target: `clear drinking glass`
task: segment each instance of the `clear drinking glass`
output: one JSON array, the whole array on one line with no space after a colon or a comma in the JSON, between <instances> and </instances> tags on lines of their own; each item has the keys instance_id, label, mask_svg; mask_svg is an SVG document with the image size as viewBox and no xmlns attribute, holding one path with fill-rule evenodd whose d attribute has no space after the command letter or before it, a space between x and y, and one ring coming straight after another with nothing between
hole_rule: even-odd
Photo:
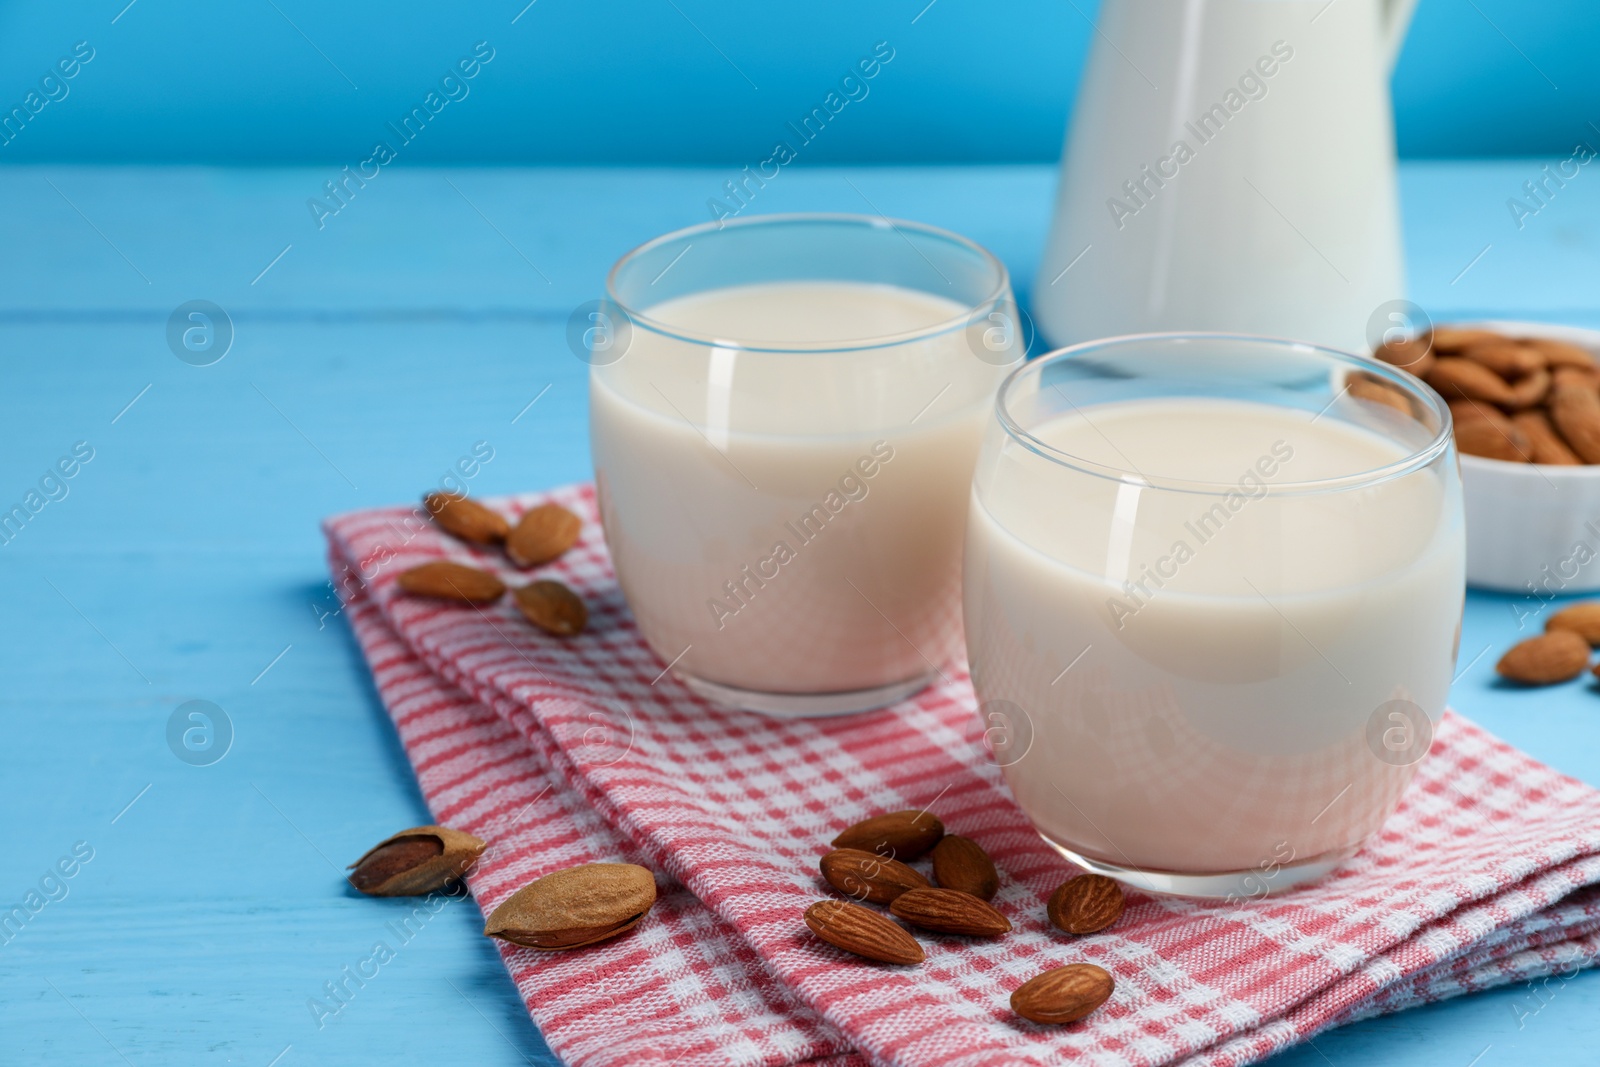
<instances>
[{"instance_id":1,"label":"clear drinking glass","mask_svg":"<svg viewBox=\"0 0 1600 1067\"><path fill-rule=\"evenodd\" d=\"M1354 851L1389 815L1428 748L1451 682L1464 595L1464 543L1459 478L1447 407L1429 390L1397 369L1312 345L1247 336L1165 334L1114 338L1065 349L1014 370L1000 391L976 471L966 547L965 620L970 666L985 725L1014 796L1043 837L1073 861L1145 889L1201 896L1257 896L1318 877Z\"/></svg>"},{"instance_id":2,"label":"clear drinking glass","mask_svg":"<svg viewBox=\"0 0 1600 1067\"><path fill-rule=\"evenodd\" d=\"M723 704L781 715L839 714L888 704L921 689L960 648L960 565L971 474L996 387L1025 351L1006 269L971 241L929 226L865 216L787 214L691 228L650 241L618 261L607 283L616 327L591 354L591 439L603 526L621 586L643 635L655 653L698 693Z\"/></svg>"}]
</instances>

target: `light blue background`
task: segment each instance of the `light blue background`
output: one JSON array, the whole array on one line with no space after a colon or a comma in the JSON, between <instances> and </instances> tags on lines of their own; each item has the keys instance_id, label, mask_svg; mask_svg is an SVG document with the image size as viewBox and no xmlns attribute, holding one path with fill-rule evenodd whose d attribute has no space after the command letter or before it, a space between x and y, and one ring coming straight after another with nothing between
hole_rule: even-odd
<instances>
[{"instance_id":1,"label":"light blue background","mask_svg":"<svg viewBox=\"0 0 1600 1067\"><path fill-rule=\"evenodd\" d=\"M897 52L864 102L807 149L806 162L1010 162L1055 160L1099 4L1092 0L881 0L534 0L421 4L415 0L134 0L0 5L0 101L8 111L79 39L91 42L97 57L15 142L0 148L0 161L354 162L478 40L489 40L497 55L463 100L405 151L406 162L535 163L738 163L763 158L787 120L809 110L876 41L888 40ZM1588 123L1600 120L1600 5L1593 0L1422 0L1394 80L1399 148L1411 157L1556 154L1600 133Z\"/></svg>"}]
</instances>

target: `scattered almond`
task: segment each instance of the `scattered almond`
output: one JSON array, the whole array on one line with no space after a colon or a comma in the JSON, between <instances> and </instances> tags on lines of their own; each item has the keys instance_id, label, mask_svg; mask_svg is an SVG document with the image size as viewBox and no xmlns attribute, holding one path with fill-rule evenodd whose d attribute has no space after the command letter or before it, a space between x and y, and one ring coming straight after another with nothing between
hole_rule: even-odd
<instances>
[{"instance_id":1,"label":"scattered almond","mask_svg":"<svg viewBox=\"0 0 1600 1067\"><path fill-rule=\"evenodd\" d=\"M1074 1022L1087 1016L1108 1000L1114 989L1114 981L1108 972L1093 964L1078 963L1064 966L1043 973L1026 982L1011 994L1010 1003L1013 1010L1022 1017L1041 1024L1062 1024Z\"/></svg>"},{"instance_id":2,"label":"scattered almond","mask_svg":"<svg viewBox=\"0 0 1600 1067\"><path fill-rule=\"evenodd\" d=\"M832 840L834 848L849 848L888 856L905 861L915 860L928 852L944 835L943 823L935 816L926 811L904 810L875 816L852 825Z\"/></svg>"},{"instance_id":3,"label":"scattered almond","mask_svg":"<svg viewBox=\"0 0 1600 1067\"><path fill-rule=\"evenodd\" d=\"M503 516L482 504L463 495L454 493L434 492L424 497L424 505L437 524L457 538L477 544L497 543L505 539L510 529L509 523Z\"/></svg>"},{"instance_id":4,"label":"scattered almond","mask_svg":"<svg viewBox=\"0 0 1600 1067\"><path fill-rule=\"evenodd\" d=\"M656 901L656 886L650 870L626 863L592 863L553 872L525 886L495 908L486 921L484 934L515 944L550 951L584 947L628 932L642 920Z\"/></svg>"},{"instance_id":5,"label":"scattered almond","mask_svg":"<svg viewBox=\"0 0 1600 1067\"><path fill-rule=\"evenodd\" d=\"M440 560L419 565L397 575L398 588L410 594L471 603L486 603L498 599L505 591L505 586L498 578L487 572L455 562Z\"/></svg>"},{"instance_id":6,"label":"scattered almond","mask_svg":"<svg viewBox=\"0 0 1600 1067\"><path fill-rule=\"evenodd\" d=\"M512 596L520 612L533 624L556 636L573 636L583 631L587 621L587 610L581 598L562 583L552 580L540 580L515 590Z\"/></svg>"},{"instance_id":7,"label":"scattered almond","mask_svg":"<svg viewBox=\"0 0 1600 1067\"><path fill-rule=\"evenodd\" d=\"M892 914L913 925L930 931L976 937L996 937L1012 930L1011 923L998 911L986 902L968 893L948 888L920 888L901 893L889 906Z\"/></svg>"},{"instance_id":8,"label":"scattered almond","mask_svg":"<svg viewBox=\"0 0 1600 1067\"><path fill-rule=\"evenodd\" d=\"M925 955L922 948L910 934L897 924L877 913L859 905L835 900L824 900L812 904L805 912L804 919L807 926L822 940L840 949L865 958L885 963L911 965L923 962Z\"/></svg>"},{"instance_id":9,"label":"scattered almond","mask_svg":"<svg viewBox=\"0 0 1600 1067\"><path fill-rule=\"evenodd\" d=\"M548 503L531 509L524 513L506 538L505 548L508 557L519 567L532 567L558 558L575 544L581 532L582 520L574 513L558 504Z\"/></svg>"},{"instance_id":10,"label":"scattered almond","mask_svg":"<svg viewBox=\"0 0 1600 1067\"><path fill-rule=\"evenodd\" d=\"M963 836L947 834L934 846L931 857L935 880L940 887L961 891L986 901L993 898L999 887L998 873L993 862L985 851L975 842Z\"/></svg>"},{"instance_id":11,"label":"scattered almond","mask_svg":"<svg viewBox=\"0 0 1600 1067\"><path fill-rule=\"evenodd\" d=\"M428 894L444 887L467 872L486 848L485 842L469 834L440 826L428 825L402 831L376 845L351 865L348 880L360 892L375 896L412 896Z\"/></svg>"},{"instance_id":12,"label":"scattered almond","mask_svg":"<svg viewBox=\"0 0 1600 1067\"><path fill-rule=\"evenodd\" d=\"M1123 911L1125 900L1121 886L1111 878L1096 874L1083 874L1069 880L1056 889L1047 903L1047 914L1052 924L1064 932L1076 935L1092 934L1108 928L1116 922Z\"/></svg>"},{"instance_id":13,"label":"scattered almond","mask_svg":"<svg viewBox=\"0 0 1600 1067\"><path fill-rule=\"evenodd\" d=\"M1561 438L1545 413L1540 410L1519 411L1512 419L1512 423L1523 435L1527 442L1531 462L1538 464L1555 465L1580 465L1582 461Z\"/></svg>"},{"instance_id":14,"label":"scattered almond","mask_svg":"<svg viewBox=\"0 0 1600 1067\"><path fill-rule=\"evenodd\" d=\"M1496 665L1496 671L1507 680L1527 685L1544 685L1567 681L1578 676L1589 664L1590 647L1588 641L1576 632L1558 629L1520 642L1505 653Z\"/></svg>"},{"instance_id":15,"label":"scattered almond","mask_svg":"<svg viewBox=\"0 0 1600 1067\"><path fill-rule=\"evenodd\" d=\"M1546 632L1565 631L1575 633L1581 637L1592 647L1600 647L1600 601L1592 601L1572 605L1552 615L1546 622Z\"/></svg>"},{"instance_id":16,"label":"scattered almond","mask_svg":"<svg viewBox=\"0 0 1600 1067\"><path fill-rule=\"evenodd\" d=\"M821 873L830 886L854 900L877 904L888 904L907 891L927 887L928 883L921 874L899 861L856 849L836 849L821 858L820 865Z\"/></svg>"}]
</instances>

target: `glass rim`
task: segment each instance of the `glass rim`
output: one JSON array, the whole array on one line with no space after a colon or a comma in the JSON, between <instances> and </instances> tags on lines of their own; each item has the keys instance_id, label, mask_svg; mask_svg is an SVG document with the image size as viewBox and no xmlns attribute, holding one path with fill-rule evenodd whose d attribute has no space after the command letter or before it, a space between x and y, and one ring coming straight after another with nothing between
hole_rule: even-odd
<instances>
[{"instance_id":1,"label":"glass rim","mask_svg":"<svg viewBox=\"0 0 1600 1067\"><path fill-rule=\"evenodd\" d=\"M1008 270L998 257L978 243L952 231L929 224L880 215L818 212L792 212L754 215L744 218L703 223L664 233L638 245L618 259L606 276L606 297L633 325L660 335L690 343L740 351L779 353L810 353L856 351L892 347L965 329L976 313L1001 302L1012 289ZM767 341L743 341L688 331L653 318L623 300L616 289L620 274L631 264L663 245L737 228L823 224L878 229L905 237L904 231L911 231L952 244L974 255L995 275L995 283L984 298L976 302L964 302L961 315L912 330L842 341L779 343Z\"/></svg>"},{"instance_id":2,"label":"glass rim","mask_svg":"<svg viewBox=\"0 0 1600 1067\"><path fill-rule=\"evenodd\" d=\"M1088 341L1051 351L1014 369L999 386L994 404L999 423L1010 438L1040 457L1065 467L1134 486L1210 495L1223 495L1239 491L1238 481L1223 482L1153 476L1086 459L1049 444L1031 434L1013 417L1007 405L1013 389L1027 374L1041 374L1046 366L1094 351L1152 342L1225 341L1292 349L1316 354L1332 365L1341 365L1382 378L1434 412L1440 428L1426 444L1392 463L1338 477L1268 483L1270 494L1306 494L1359 488L1396 478L1427 466L1449 449L1453 441L1452 414L1442 397L1402 370L1378 360L1313 343L1263 335L1194 331L1178 331L1120 335ZM1323 410L1327 410L1349 391L1347 384Z\"/></svg>"}]
</instances>

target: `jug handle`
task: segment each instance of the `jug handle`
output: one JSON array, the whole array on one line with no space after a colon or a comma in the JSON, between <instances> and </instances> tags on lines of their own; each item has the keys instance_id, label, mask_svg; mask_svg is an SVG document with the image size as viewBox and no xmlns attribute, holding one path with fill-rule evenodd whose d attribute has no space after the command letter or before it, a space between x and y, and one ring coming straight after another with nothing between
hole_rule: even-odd
<instances>
[{"instance_id":1,"label":"jug handle","mask_svg":"<svg viewBox=\"0 0 1600 1067\"><path fill-rule=\"evenodd\" d=\"M1392 70L1401 50L1413 14L1418 0L1381 0L1381 10L1383 42L1388 69Z\"/></svg>"}]
</instances>

